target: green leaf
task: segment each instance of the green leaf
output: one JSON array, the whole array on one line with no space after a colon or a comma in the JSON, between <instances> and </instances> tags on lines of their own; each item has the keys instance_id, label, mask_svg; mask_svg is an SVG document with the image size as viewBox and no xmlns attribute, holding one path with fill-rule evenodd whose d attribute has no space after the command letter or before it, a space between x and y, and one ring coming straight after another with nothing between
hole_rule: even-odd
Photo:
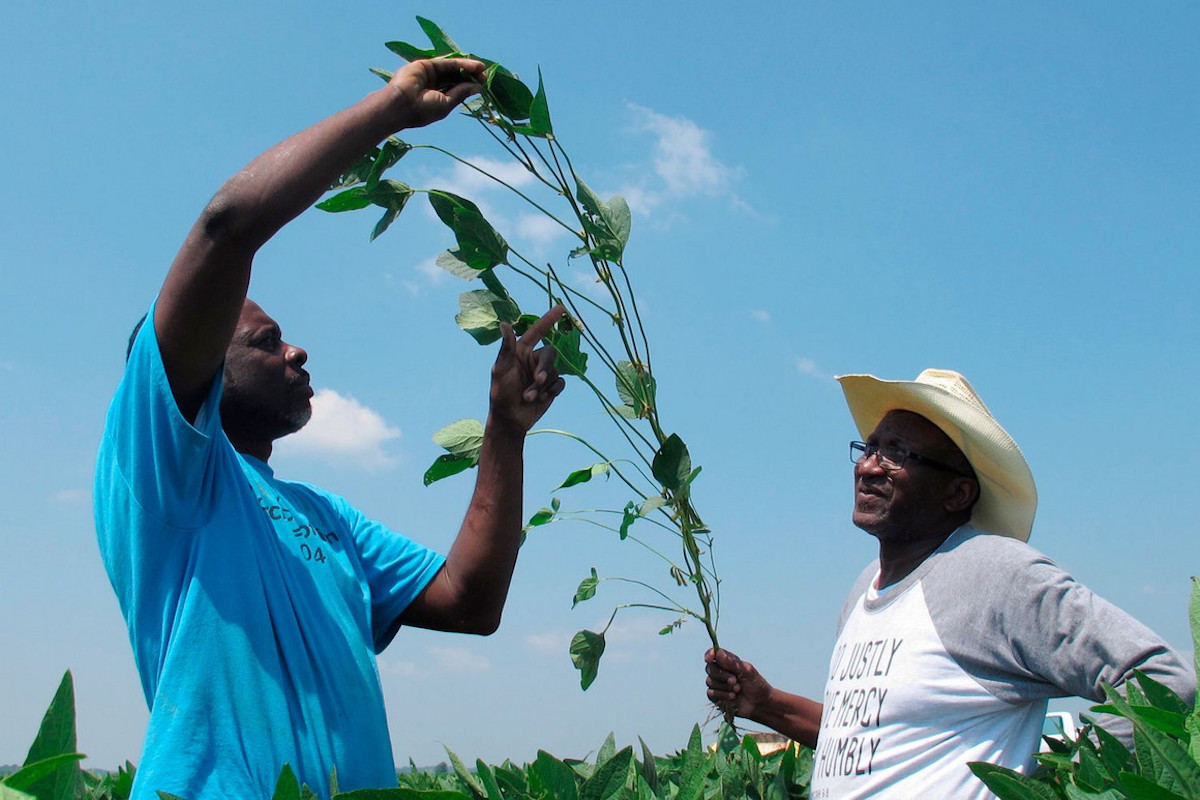
<instances>
[{"instance_id":1,"label":"green leaf","mask_svg":"<svg viewBox=\"0 0 1200 800\"><path fill-rule=\"evenodd\" d=\"M1093 792L1098 792L1102 791L1115 780L1115 775L1109 773L1097 754L1088 749L1081 749L1078 754L1079 760L1075 772L1075 779L1077 784Z\"/></svg>"},{"instance_id":2,"label":"green leaf","mask_svg":"<svg viewBox=\"0 0 1200 800\"><path fill-rule=\"evenodd\" d=\"M451 193L435 189L428 194L430 204L444 224L452 230L458 243L459 257L476 270L484 270L507 262L508 247L506 242L487 221L474 203Z\"/></svg>"},{"instance_id":3,"label":"green leaf","mask_svg":"<svg viewBox=\"0 0 1200 800\"><path fill-rule=\"evenodd\" d=\"M414 192L409 186L400 182L388 179L379 181L366 191L373 204L385 208L385 213L377 223L371 235L372 242L391 225L401 212Z\"/></svg>"},{"instance_id":4,"label":"green leaf","mask_svg":"<svg viewBox=\"0 0 1200 800\"><path fill-rule=\"evenodd\" d=\"M605 648L605 639L604 634L581 629L573 638L570 644L569 651L572 662L580 672L581 687L584 691L592 684L597 676L599 662Z\"/></svg>"},{"instance_id":5,"label":"green leaf","mask_svg":"<svg viewBox=\"0 0 1200 800\"><path fill-rule=\"evenodd\" d=\"M76 758L75 706L72 673L68 670L64 675L39 727L38 732L28 751L23 766L31 766L36 763L64 755L69 756L56 770L19 789L40 798L81 797L85 790L83 775Z\"/></svg>"},{"instance_id":6,"label":"green leaf","mask_svg":"<svg viewBox=\"0 0 1200 800\"><path fill-rule=\"evenodd\" d=\"M520 316L520 310L511 299L501 297L488 290L473 290L461 294L459 298L460 311L456 318L457 324L481 345L491 344L502 337L500 322L514 323Z\"/></svg>"},{"instance_id":7,"label":"green leaf","mask_svg":"<svg viewBox=\"0 0 1200 800\"><path fill-rule=\"evenodd\" d=\"M554 347L557 353L555 366L561 375L581 376L586 374L588 354L582 351L582 334L578 327L570 320L565 315L557 326L549 332L546 338L549 344Z\"/></svg>"},{"instance_id":8,"label":"green leaf","mask_svg":"<svg viewBox=\"0 0 1200 800\"><path fill-rule=\"evenodd\" d=\"M540 66L538 72L538 87L530 108L530 127L535 135L552 138L553 131L546 94L544 88Z\"/></svg>"},{"instance_id":9,"label":"green leaf","mask_svg":"<svg viewBox=\"0 0 1200 800\"><path fill-rule=\"evenodd\" d=\"M432 439L434 443L455 455L477 459L481 450L485 427L481 421L473 418L464 418L448 424L433 434Z\"/></svg>"},{"instance_id":10,"label":"green leaf","mask_svg":"<svg viewBox=\"0 0 1200 800\"><path fill-rule=\"evenodd\" d=\"M599 766L593 775L584 782L580 792L580 800L614 800L621 797L630 774L633 757L632 747L627 746Z\"/></svg>"},{"instance_id":11,"label":"green leaf","mask_svg":"<svg viewBox=\"0 0 1200 800\"><path fill-rule=\"evenodd\" d=\"M707 755L702 745L699 726L694 724L679 776L680 788L675 800L698 800L703 795L710 765Z\"/></svg>"},{"instance_id":12,"label":"green leaf","mask_svg":"<svg viewBox=\"0 0 1200 800\"><path fill-rule=\"evenodd\" d=\"M1085 791L1072 784L1068 783L1064 786L1066 794L1068 800L1127 800L1127 795L1116 789L1112 788L1098 792Z\"/></svg>"},{"instance_id":13,"label":"green leaf","mask_svg":"<svg viewBox=\"0 0 1200 800\"><path fill-rule=\"evenodd\" d=\"M572 609L579 603L583 602L595 596L599 581L597 570L593 566L590 577L583 579L579 585L572 601Z\"/></svg>"},{"instance_id":14,"label":"green leaf","mask_svg":"<svg viewBox=\"0 0 1200 800\"><path fill-rule=\"evenodd\" d=\"M622 521L619 528L619 537L622 541L627 538L629 529L631 526L639 517L636 504L631 501L626 504L623 510Z\"/></svg>"},{"instance_id":15,"label":"green leaf","mask_svg":"<svg viewBox=\"0 0 1200 800\"><path fill-rule=\"evenodd\" d=\"M334 190L363 183L371 173L375 160L379 153L379 148L372 147L370 151L362 156L343 173L336 182L328 188Z\"/></svg>"},{"instance_id":16,"label":"green leaf","mask_svg":"<svg viewBox=\"0 0 1200 800\"><path fill-rule=\"evenodd\" d=\"M1099 745L1098 752L1107 772L1113 775L1118 774L1132 766L1134 762L1133 756L1121 741L1104 729L1098 726L1092 726L1092 732Z\"/></svg>"},{"instance_id":17,"label":"green leaf","mask_svg":"<svg viewBox=\"0 0 1200 800\"><path fill-rule=\"evenodd\" d=\"M385 172L393 166L406 154L412 149L411 145L394 136L389 136L383 146L375 152L370 171L367 174L365 181L367 189L373 189Z\"/></svg>"},{"instance_id":18,"label":"green leaf","mask_svg":"<svg viewBox=\"0 0 1200 800\"><path fill-rule=\"evenodd\" d=\"M1185 726L1189 734L1189 753L1194 760L1200 763L1200 714L1193 713L1186 718Z\"/></svg>"},{"instance_id":19,"label":"green leaf","mask_svg":"<svg viewBox=\"0 0 1200 800\"><path fill-rule=\"evenodd\" d=\"M435 57L437 54L434 49L423 49L405 42L394 41L390 42L386 42L385 46L394 53L409 62ZM391 75L389 74L387 79L390 80Z\"/></svg>"},{"instance_id":20,"label":"green leaf","mask_svg":"<svg viewBox=\"0 0 1200 800\"><path fill-rule=\"evenodd\" d=\"M638 737L642 752L641 775L656 796L659 791L659 778L656 759L642 738Z\"/></svg>"},{"instance_id":21,"label":"green leaf","mask_svg":"<svg viewBox=\"0 0 1200 800\"><path fill-rule=\"evenodd\" d=\"M438 25L427 19L417 16L416 19L419 25L430 40L436 55L455 55L461 52L458 46Z\"/></svg>"},{"instance_id":22,"label":"green leaf","mask_svg":"<svg viewBox=\"0 0 1200 800\"><path fill-rule=\"evenodd\" d=\"M615 737L614 732L609 732L596 754L595 763L595 767L597 770L615 756L617 752Z\"/></svg>"},{"instance_id":23,"label":"green leaf","mask_svg":"<svg viewBox=\"0 0 1200 800\"><path fill-rule=\"evenodd\" d=\"M442 252L436 259L436 265L457 277L466 280L472 280L481 276L481 271L474 268L461 257L461 252L457 247Z\"/></svg>"},{"instance_id":24,"label":"green leaf","mask_svg":"<svg viewBox=\"0 0 1200 800\"><path fill-rule=\"evenodd\" d=\"M578 792L575 772L565 763L543 750L539 750L535 761L530 767L530 771L536 775L549 792L549 796L557 800L577 800Z\"/></svg>"},{"instance_id":25,"label":"green leaf","mask_svg":"<svg viewBox=\"0 0 1200 800\"><path fill-rule=\"evenodd\" d=\"M482 422L474 419L461 419L443 427L433 435L433 441L450 452L437 458L424 475L424 484L429 485L434 482L469 469L477 464L482 444L484 427Z\"/></svg>"},{"instance_id":26,"label":"green leaf","mask_svg":"<svg viewBox=\"0 0 1200 800\"><path fill-rule=\"evenodd\" d=\"M463 792L446 789L419 789L407 787L381 789L361 789L343 793L332 793L333 800L472 800L473 796Z\"/></svg>"},{"instance_id":27,"label":"green leaf","mask_svg":"<svg viewBox=\"0 0 1200 800\"><path fill-rule=\"evenodd\" d=\"M486 791L488 800L503 800L503 795L497 782L493 769L488 764L477 758L476 767L476 774Z\"/></svg>"},{"instance_id":28,"label":"green leaf","mask_svg":"<svg viewBox=\"0 0 1200 800\"><path fill-rule=\"evenodd\" d=\"M298 779L289 764L284 764L278 779L272 798L272 800L300 800L301 791Z\"/></svg>"},{"instance_id":29,"label":"green leaf","mask_svg":"<svg viewBox=\"0 0 1200 800\"><path fill-rule=\"evenodd\" d=\"M1133 675L1138 685L1142 690L1151 706L1160 709L1183 715L1191 711L1191 706L1183 701L1177 694L1168 687L1150 677L1140 670L1134 670Z\"/></svg>"},{"instance_id":30,"label":"green leaf","mask_svg":"<svg viewBox=\"0 0 1200 800\"><path fill-rule=\"evenodd\" d=\"M315 207L320 210L332 213L337 213L365 208L373 203L365 186L355 186L339 193L319 203Z\"/></svg>"},{"instance_id":31,"label":"green leaf","mask_svg":"<svg viewBox=\"0 0 1200 800\"><path fill-rule=\"evenodd\" d=\"M1189 619L1193 641L1194 659L1194 673L1200 676L1200 578L1192 577L1192 589L1189 602ZM1200 695L1198 694L1195 709L1200 714Z\"/></svg>"},{"instance_id":32,"label":"green leaf","mask_svg":"<svg viewBox=\"0 0 1200 800\"><path fill-rule=\"evenodd\" d=\"M457 754L452 751L448 747L444 747L455 773L459 779L476 798L483 800L486 798L486 793L483 787L479 782L467 769Z\"/></svg>"},{"instance_id":33,"label":"green leaf","mask_svg":"<svg viewBox=\"0 0 1200 800\"><path fill-rule=\"evenodd\" d=\"M656 382L644 365L626 361L618 361L616 373L616 383L618 395L627 406L631 408L633 417L643 419L648 417L654 406L656 398Z\"/></svg>"},{"instance_id":34,"label":"green leaf","mask_svg":"<svg viewBox=\"0 0 1200 800\"><path fill-rule=\"evenodd\" d=\"M524 528L525 531L535 527L547 524L554 520L560 507L560 501L557 497L553 497L549 508L544 507L534 514Z\"/></svg>"},{"instance_id":35,"label":"green leaf","mask_svg":"<svg viewBox=\"0 0 1200 800\"><path fill-rule=\"evenodd\" d=\"M510 72L497 64L492 64L485 72L485 93L501 114L515 122L529 120L534 99L534 95L526 85Z\"/></svg>"},{"instance_id":36,"label":"green leaf","mask_svg":"<svg viewBox=\"0 0 1200 800\"><path fill-rule=\"evenodd\" d=\"M617 257L609 260L619 260L628 243L631 232L632 221L630 209L626 200L621 195L613 195L605 205L605 218L609 229L619 246Z\"/></svg>"},{"instance_id":37,"label":"green leaf","mask_svg":"<svg viewBox=\"0 0 1200 800\"><path fill-rule=\"evenodd\" d=\"M0 800L39 800L33 796L9 787L2 781L0 781Z\"/></svg>"},{"instance_id":38,"label":"green leaf","mask_svg":"<svg viewBox=\"0 0 1200 800\"><path fill-rule=\"evenodd\" d=\"M620 540L626 539L630 527L637 519L648 516L651 512L667 504L668 500L660 495L655 495L648 498L639 505L631 501L627 503L623 511L623 515L619 530Z\"/></svg>"},{"instance_id":39,"label":"green leaf","mask_svg":"<svg viewBox=\"0 0 1200 800\"><path fill-rule=\"evenodd\" d=\"M608 476L610 472L610 464L607 462L601 462L582 469L572 471L558 488L555 491L588 482L594 477L604 476Z\"/></svg>"},{"instance_id":40,"label":"green leaf","mask_svg":"<svg viewBox=\"0 0 1200 800\"><path fill-rule=\"evenodd\" d=\"M1129 772L1122 772L1119 777L1126 795L1132 800L1189 800L1183 796L1169 790L1142 775Z\"/></svg>"},{"instance_id":41,"label":"green leaf","mask_svg":"<svg viewBox=\"0 0 1200 800\"><path fill-rule=\"evenodd\" d=\"M64 753L26 764L14 772L0 779L0 783L16 791L27 791L36 786L48 776L52 776L61 770L75 766L87 756L81 753Z\"/></svg>"},{"instance_id":42,"label":"green leaf","mask_svg":"<svg viewBox=\"0 0 1200 800\"><path fill-rule=\"evenodd\" d=\"M615 196L605 203L576 175L576 195L586 213L584 224L585 229L596 241L596 248L593 252L597 257L610 261L620 261L629 238L631 229L631 215L627 202L619 196Z\"/></svg>"},{"instance_id":43,"label":"green leaf","mask_svg":"<svg viewBox=\"0 0 1200 800\"><path fill-rule=\"evenodd\" d=\"M671 434L662 445L652 461L652 474L667 490L676 491L685 486L685 481L692 470L690 457L686 445L677 434Z\"/></svg>"},{"instance_id":44,"label":"green leaf","mask_svg":"<svg viewBox=\"0 0 1200 800\"><path fill-rule=\"evenodd\" d=\"M392 79L394 73L391 71L379 68L372 67L368 70L386 83Z\"/></svg>"},{"instance_id":45,"label":"green leaf","mask_svg":"<svg viewBox=\"0 0 1200 800\"><path fill-rule=\"evenodd\" d=\"M1149 755L1188 792L1190 797L1200 798L1200 763L1193 759L1181 743L1154 727L1141 712L1147 710L1137 706L1133 706L1114 689L1106 684L1103 688L1110 704L1116 707L1121 714L1132 721L1135 729L1138 758ZM1134 686L1127 684L1129 693L1134 695ZM1143 768L1144 773L1151 772Z\"/></svg>"},{"instance_id":46,"label":"green leaf","mask_svg":"<svg viewBox=\"0 0 1200 800\"><path fill-rule=\"evenodd\" d=\"M423 484L427 486L435 482L462 472L476 465L477 459L449 454L445 454L438 457L423 475Z\"/></svg>"},{"instance_id":47,"label":"green leaf","mask_svg":"<svg viewBox=\"0 0 1200 800\"><path fill-rule=\"evenodd\" d=\"M1002 800L1057 800L1057 796L1050 787L1022 774L1007 768L982 762L972 762L968 764L972 772L993 792Z\"/></svg>"}]
</instances>

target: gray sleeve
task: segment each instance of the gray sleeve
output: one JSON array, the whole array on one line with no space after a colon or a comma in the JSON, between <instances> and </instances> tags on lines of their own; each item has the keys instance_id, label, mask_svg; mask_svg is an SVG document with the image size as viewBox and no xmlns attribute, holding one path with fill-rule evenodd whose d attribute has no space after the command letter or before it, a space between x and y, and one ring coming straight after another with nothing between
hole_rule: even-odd
<instances>
[{"instance_id":1,"label":"gray sleeve","mask_svg":"<svg viewBox=\"0 0 1200 800\"><path fill-rule=\"evenodd\" d=\"M1138 669L1172 689L1187 702L1194 702L1196 683L1192 668L1153 631L1082 585L1033 548L1013 539L983 534L967 538L946 553L924 579L926 598L934 623L947 648L960 665L995 696L1010 703L1073 695L1103 701L1102 682L1119 687Z\"/></svg>"}]
</instances>

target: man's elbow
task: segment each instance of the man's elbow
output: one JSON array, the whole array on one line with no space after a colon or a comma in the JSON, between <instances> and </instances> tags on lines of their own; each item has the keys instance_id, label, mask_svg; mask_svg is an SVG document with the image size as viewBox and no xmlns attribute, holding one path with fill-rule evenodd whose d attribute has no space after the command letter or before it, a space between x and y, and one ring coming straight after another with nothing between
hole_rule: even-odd
<instances>
[{"instance_id":1,"label":"man's elbow","mask_svg":"<svg viewBox=\"0 0 1200 800\"><path fill-rule=\"evenodd\" d=\"M263 236L256 232L259 227L252 203L247 202L247 198L240 197L237 191L226 185L213 196L201 214L196 224L196 230L207 240L217 247L228 248L248 249L252 251L262 244Z\"/></svg>"},{"instance_id":2,"label":"man's elbow","mask_svg":"<svg viewBox=\"0 0 1200 800\"><path fill-rule=\"evenodd\" d=\"M500 609L493 612L485 611L466 616L460 620L459 632L467 634L482 636L489 636L497 632L500 626L502 614Z\"/></svg>"}]
</instances>

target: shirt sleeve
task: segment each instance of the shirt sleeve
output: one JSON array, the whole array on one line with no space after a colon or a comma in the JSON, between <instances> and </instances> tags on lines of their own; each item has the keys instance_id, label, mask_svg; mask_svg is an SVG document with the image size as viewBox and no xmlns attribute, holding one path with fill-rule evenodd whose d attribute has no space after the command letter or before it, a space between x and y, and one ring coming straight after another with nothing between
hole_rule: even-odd
<instances>
[{"instance_id":1,"label":"shirt sleeve","mask_svg":"<svg viewBox=\"0 0 1200 800\"><path fill-rule=\"evenodd\" d=\"M926 581L926 596L939 633L957 662L998 698L1014 703L1072 695L1103 702L1103 683L1120 688L1138 670L1169 687L1186 702L1194 702L1195 676L1190 666L1154 631L1084 586L1042 554L1020 541L983 534L965 541L949 553L946 566L931 572ZM1128 724L1118 721L1112 731L1128 742L1131 733Z\"/></svg>"},{"instance_id":2,"label":"shirt sleeve","mask_svg":"<svg viewBox=\"0 0 1200 800\"><path fill-rule=\"evenodd\" d=\"M354 539L360 563L370 594L372 636L376 653L382 652L396 635L399 617L433 579L445 562L444 556L367 517L339 496L329 495L346 521Z\"/></svg>"},{"instance_id":3,"label":"shirt sleeve","mask_svg":"<svg viewBox=\"0 0 1200 800\"><path fill-rule=\"evenodd\" d=\"M205 509L211 508L213 442L222 435L218 410L222 386L218 372L194 424L188 422L178 409L169 384L153 324L154 310L152 306L132 346L123 376L109 409L98 468L108 470L97 478L110 480L109 490L117 494L126 491L144 513L170 527L189 528L204 524Z\"/></svg>"}]
</instances>

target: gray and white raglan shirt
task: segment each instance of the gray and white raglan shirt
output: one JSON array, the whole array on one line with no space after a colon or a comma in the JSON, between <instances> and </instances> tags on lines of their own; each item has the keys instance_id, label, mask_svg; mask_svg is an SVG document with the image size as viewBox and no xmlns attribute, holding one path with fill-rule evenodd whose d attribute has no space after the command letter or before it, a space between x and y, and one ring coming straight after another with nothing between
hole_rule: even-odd
<instances>
[{"instance_id":1,"label":"gray and white raglan shirt","mask_svg":"<svg viewBox=\"0 0 1200 800\"><path fill-rule=\"evenodd\" d=\"M812 800L860 798L986 798L993 797L967 767L969 761L985 761L1028 772L1038 749L1048 697L1075 696L1103 700L1102 682L1120 686L1135 668L1164 683L1189 702L1195 697L1194 672L1154 632L1078 583L1042 554L1020 541L963 526L904 580L880 592L874 587L879 563L873 563L860 575L844 607L824 693L824 710L815 754ZM1106 724L1105 728L1128 740L1131 731Z\"/></svg>"}]
</instances>

